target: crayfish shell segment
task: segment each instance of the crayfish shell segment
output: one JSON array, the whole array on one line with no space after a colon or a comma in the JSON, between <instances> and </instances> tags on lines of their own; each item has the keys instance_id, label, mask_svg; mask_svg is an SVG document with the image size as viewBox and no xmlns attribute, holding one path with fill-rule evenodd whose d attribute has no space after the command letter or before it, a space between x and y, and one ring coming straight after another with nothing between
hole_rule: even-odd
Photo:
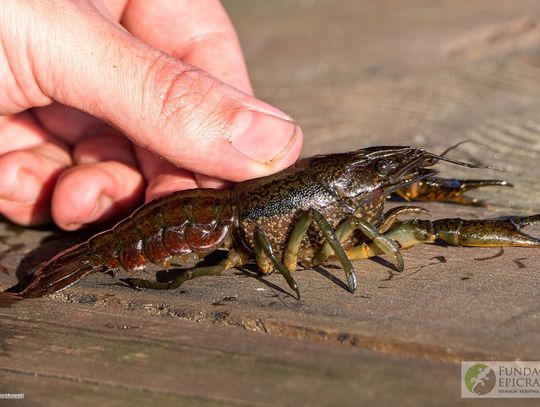
<instances>
[{"instance_id":1,"label":"crayfish shell segment","mask_svg":"<svg viewBox=\"0 0 540 407\"><path fill-rule=\"evenodd\" d=\"M169 253L173 255L179 255L191 252L191 250L185 239L185 224L180 226L166 228L163 234L163 242L164 246Z\"/></svg>"},{"instance_id":2,"label":"crayfish shell segment","mask_svg":"<svg viewBox=\"0 0 540 407\"><path fill-rule=\"evenodd\" d=\"M142 240L143 244L143 250L144 254L149 261L158 265L164 265L171 259L171 254L166 248L163 242L164 234L164 225L163 218L161 214L160 206L154 203L150 203L139 210L132 218L132 222L138 231L139 236Z\"/></svg>"},{"instance_id":3,"label":"crayfish shell segment","mask_svg":"<svg viewBox=\"0 0 540 407\"><path fill-rule=\"evenodd\" d=\"M127 220L121 222L114 227L113 232L115 239L118 243L118 251L120 264L127 272L143 270L147 262L143 249L143 242L137 229L128 218Z\"/></svg>"},{"instance_id":4,"label":"crayfish shell segment","mask_svg":"<svg viewBox=\"0 0 540 407\"><path fill-rule=\"evenodd\" d=\"M192 208L192 222L186 229L186 240L193 251L201 253L210 251L219 248L229 230L229 227L232 223L234 219L234 211L232 207L230 199L224 199L219 196L207 195L194 200Z\"/></svg>"},{"instance_id":5,"label":"crayfish shell segment","mask_svg":"<svg viewBox=\"0 0 540 407\"><path fill-rule=\"evenodd\" d=\"M191 249L187 243L185 237L185 228L189 225L192 214L193 200L193 196L189 196L190 191L186 191L180 199L175 194L161 198L160 213L160 217L163 229L162 234L162 243L164 248L169 254L174 256L189 253Z\"/></svg>"},{"instance_id":6,"label":"crayfish shell segment","mask_svg":"<svg viewBox=\"0 0 540 407\"><path fill-rule=\"evenodd\" d=\"M109 231L106 231L95 235L89 239L88 244L92 252L99 256L102 262L110 269L117 269L121 267L119 260L118 255L117 241L115 239L113 234Z\"/></svg>"},{"instance_id":7,"label":"crayfish shell segment","mask_svg":"<svg viewBox=\"0 0 540 407\"><path fill-rule=\"evenodd\" d=\"M170 252L166 248L163 241L163 229L161 228L154 233L152 233L144 239L143 244L144 252L149 261L155 264L162 265L166 264L172 257Z\"/></svg>"},{"instance_id":8,"label":"crayfish shell segment","mask_svg":"<svg viewBox=\"0 0 540 407\"><path fill-rule=\"evenodd\" d=\"M220 247L221 243L228 232L228 226L226 225L210 230L204 225L196 224L186 229L186 239L189 243L190 248L194 251L199 252L207 252Z\"/></svg>"},{"instance_id":9,"label":"crayfish shell segment","mask_svg":"<svg viewBox=\"0 0 540 407\"><path fill-rule=\"evenodd\" d=\"M230 206L226 197L229 192L214 190L201 190L196 192L192 191L192 196L182 198L181 206L171 201L165 203L161 206L163 225L163 246L176 260L185 258L190 252L205 253L219 247L221 242L228 231L228 221L224 226L221 222L222 218L221 213L222 203L226 207ZM186 191L185 195L191 191Z\"/></svg>"}]
</instances>

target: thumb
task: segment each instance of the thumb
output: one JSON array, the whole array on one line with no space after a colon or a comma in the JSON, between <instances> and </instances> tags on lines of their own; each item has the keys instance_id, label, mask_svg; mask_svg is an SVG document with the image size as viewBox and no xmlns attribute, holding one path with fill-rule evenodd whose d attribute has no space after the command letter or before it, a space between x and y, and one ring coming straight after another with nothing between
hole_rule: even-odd
<instances>
[{"instance_id":1,"label":"thumb","mask_svg":"<svg viewBox=\"0 0 540 407\"><path fill-rule=\"evenodd\" d=\"M80 8L67 1L62 7L51 8L63 11L48 19L46 30L36 30L46 35L38 60L49 68L36 73L38 83L46 95L64 104L83 110L115 126L134 142L150 150L178 166L200 173L236 181L270 174L290 165L298 158L302 144L302 134L298 125L283 112L232 87L227 85L203 71L173 58L133 37L120 26L93 7Z\"/></svg>"}]
</instances>

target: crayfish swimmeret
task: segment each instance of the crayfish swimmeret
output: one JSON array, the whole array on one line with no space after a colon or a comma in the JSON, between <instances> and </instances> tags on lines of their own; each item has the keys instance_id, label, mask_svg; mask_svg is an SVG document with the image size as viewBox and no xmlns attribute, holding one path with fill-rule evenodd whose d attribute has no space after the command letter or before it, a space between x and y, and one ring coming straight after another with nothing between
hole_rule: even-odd
<instances>
[{"instance_id":1,"label":"crayfish swimmeret","mask_svg":"<svg viewBox=\"0 0 540 407\"><path fill-rule=\"evenodd\" d=\"M199 189L176 192L159 198L143 206L114 227L60 253L38 267L28 285L21 292L0 292L0 304L7 305L21 299L40 296L66 288L90 273L123 269L128 273L143 269L148 262L167 268L173 266L187 269L170 283L133 278L122 279L126 284L138 288L173 289L195 277L220 274L225 270L246 264L253 256L262 275L276 271L282 274L290 288L300 297L300 291L292 275L300 260L313 266L320 265L330 258L336 259L344 269L348 288L353 293L356 288L356 279L351 260L362 259L382 254L388 255L398 271L403 271L404 265L400 250L421 243L433 243L437 238L451 245L468 246L517 246L540 247L540 240L520 231L521 227L540 222L540 215L482 220L442 219L433 221L416 219L400 222L397 217L404 214L430 214L427 210L414 206L398 206L384 213L384 201L393 192L407 199L447 201L482 206L480 201L464 196L467 190L489 185L510 186L508 182L496 180L447 180L436 178L437 171L430 168L441 160L468 167L478 166L446 158L445 153L437 155L420 148L401 146L383 146L342 153L316 156L298 161L295 165L274 175L238 183L230 190ZM205 267L196 267L198 260L217 250L227 250L229 255L218 264Z\"/></svg>"}]
</instances>

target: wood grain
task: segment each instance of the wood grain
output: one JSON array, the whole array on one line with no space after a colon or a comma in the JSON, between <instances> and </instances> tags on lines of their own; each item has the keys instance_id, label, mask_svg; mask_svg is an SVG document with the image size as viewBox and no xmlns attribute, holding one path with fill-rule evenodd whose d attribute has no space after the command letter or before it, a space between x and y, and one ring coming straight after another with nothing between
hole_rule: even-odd
<instances>
[{"instance_id":1,"label":"wood grain","mask_svg":"<svg viewBox=\"0 0 540 407\"><path fill-rule=\"evenodd\" d=\"M142 405L359 405L362 401L384 405L455 405L459 392L459 361L466 359L540 359L540 251L510 248L497 257L498 249L454 248L425 245L403 252L407 268L402 275L393 272L385 260L356 262L360 290L351 296L334 280L343 278L341 269L330 266L326 272L298 271L296 276L304 297L300 303L291 297L278 274L261 279L240 271L191 281L176 292L136 292L119 285L107 275L91 276L77 285L48 298L23 302L14 308L0 310L0 391L25 393L25 400L16 405L131 405L135 402ZM488 189L475 193L490 202L489 208L472 208L432 203L426 205L436 217L460 216L471 218L540 213L540 4L537 0L505 1L340 0L256 1L227 0L223 2L239 32L257 95L297 117L306 137L304 155L388 144L423 145L437 152L464 139L471 140L451 153L455 158L496 166L504 171L469 170L451 165L440 166L446 176L507 179L516 185L514 189ZM11 286L40 262L84 236L22 229L4 222L0 227L0 289Z\"/></svg>"}]
</instances>

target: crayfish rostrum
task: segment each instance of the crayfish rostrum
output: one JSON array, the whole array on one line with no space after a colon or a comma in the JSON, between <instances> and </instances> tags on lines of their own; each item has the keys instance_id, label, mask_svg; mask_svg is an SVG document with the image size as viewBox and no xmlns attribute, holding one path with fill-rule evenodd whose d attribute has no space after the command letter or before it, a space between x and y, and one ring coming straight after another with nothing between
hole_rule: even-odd
<instances>
[{"instance_id":1,"label":"crayfish rostrum","mask_svg":"<svg viewBox=\"0 0 540 407\"><path fill-rule=\"evenodd\" d=\"M24 298L37 297L64 289L90 273L123 270L128 273L140 270L149 262L164 268L181 267L187 270L170 282L160 282L134 278L121 279L128 285L139 288L172 289L195 277L220 274L227 269L243 265L254 258L260 273L267 274L276 271L282 274L290 288L300 297L300 292L292 274L300 261L316 266L322 264L330 258L336 259L344 269L348 288L353 293L356 288L356 277L351 261L383 254L389 256L398 271L403 271L404 265L400 250L421 243L431 243L439 239L451 245L470 246L517 246L540 247L540 240L520 231L521 227L540 221L540 215L499 219L474 220L452 219L398 221L398 216L405 214L430 214L427 210L414 206L398 206L384 213L383 207L387 197L394 192L406 199L447 201L464 204L483 205L480 201L464 196L467 190L489 185L510 186L508 182L496 180L448 180L436 178L437 170L430 168L442 160L469 167L478 166L447 158L445 154L437 155L420 148L404 146L381 146L362 149L350 152L315 156L301 160L291 167L273 175L239 183L227 190L199 189L176 192L149 202L112 228L64 251L37 267L29 284L19 292L0 292L0 304L6 305ZM197 268L197 261L217 250L226 250L229 254L218 265Z\"/></svg>"}]
</instances>

